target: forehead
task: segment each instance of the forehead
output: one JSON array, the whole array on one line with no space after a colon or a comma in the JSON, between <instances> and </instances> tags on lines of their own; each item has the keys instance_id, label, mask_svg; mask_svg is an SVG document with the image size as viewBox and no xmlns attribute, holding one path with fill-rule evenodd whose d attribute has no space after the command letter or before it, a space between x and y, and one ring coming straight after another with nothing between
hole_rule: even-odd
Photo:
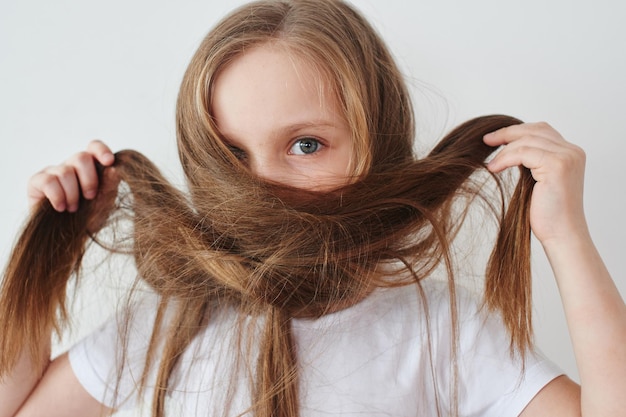
<instances>
[{"instance_id":1,"label":"forehead","mask_svg":"<svg viewBox=\"0 0 626 417\"><path fill-rule=\"evenodd\" d=\"M318 66L278 42L259 45L243 52L219 72L213 84L211 95L211 110L220 130L243 130L251 128L260 129L270 124L310 123L323 122L330 123L334 120L343 119L333 89L328 81L328 77L319 70Z\"/></svg>"}]
</instances>

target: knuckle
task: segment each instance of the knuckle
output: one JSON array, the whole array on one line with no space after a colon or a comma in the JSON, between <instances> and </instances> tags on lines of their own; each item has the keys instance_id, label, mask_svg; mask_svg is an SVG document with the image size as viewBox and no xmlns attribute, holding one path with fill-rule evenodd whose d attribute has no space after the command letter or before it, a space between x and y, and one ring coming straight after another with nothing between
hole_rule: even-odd
<instances>
[{"instance_id":1,"label":"knuckle","mask_svg":"<svg viewBox=\"0 0 626 417\"><path fill-rule=\"evenodd\" d=\"M37 184L35 183L41 182L42 178L43 178L48 175L50 175L50 172L52 168L51 166L48 166L37 172L30 177L28 183L30 185Z\"/></svg>"},{"instance_id":2,"label":"knuckle","mask_svg":"<svg viewBox=\"0 0 626 417\"><path fill-rule=\"evenodd\" d=\"M82 151L72 155L72 156L68 158L65 162L66 165L73 165L75 166L79 164L83 161L85 160L86 156L90 156L89 155L86 151Z\"/></svg>"},{"instance_id":3,"label":"knuckle","mask_svg":"<svg viewBox=\"0 0 626 417\"><path fill-rule=\"evenodd\" d=\"M38 182L43 186L47 186L51 184L53 184L57 182L57 176L53 174L45 174L40 177L40 178Z\"/></svg>"},{"instance_id":4,"label":"knuckle","mask_svg":"<svg viewBox=\"0 0 626 417\"><path fill-rule=\"evenodd\" d=\"M76 154L75 153L74 159L75 163L82 166L87 165L91 163L93 163L93 158L92 154L86 151L83 151Z\"/></svg>"},{"instance_id":5,"label":"knuckle","mask_svg":"<svg viewBox=\"0 0 626 417\"><path fill-rule=\"evenodd\" d=\"M586 153L584 150L584 149L577 145L572 145L572 149L575 156L579 159L583 161L587 160L586 159Z\"/></svg>"},{"instance_id":6,"label":"knuckle","mask_svg":"<svg viewBox=\"0 0 626 417\"><path fill-rule=\"evenodd\" d=\"M108 147L102 140L98 139L93 139L88 143L87 150L90 154L100 153L109 149Z\"/></svg>"},{"instance_id":7,"label":"knuckle","mask_svg":"<svg viewBox=\"0 0 626 417\"><path fill-rule=\"evenodd\" d=\"M75 176L75 170L73 166L65 164L58 166L55 171L56 176L63 178L69 178L73 176Z\"/></svg>"},{"instance_id":8,"label":"knuckle","mask_svg":"<svg viewBox=\"0 0 626 417\"><path fill-rule=\"evenodd\" d=\"M38 190L47 195L51 192L50 191L56 188L58 181L56 176L48 174L43 174L32 181L31 180L30 187L34 190Z\"/></svg>"}]
</instances>

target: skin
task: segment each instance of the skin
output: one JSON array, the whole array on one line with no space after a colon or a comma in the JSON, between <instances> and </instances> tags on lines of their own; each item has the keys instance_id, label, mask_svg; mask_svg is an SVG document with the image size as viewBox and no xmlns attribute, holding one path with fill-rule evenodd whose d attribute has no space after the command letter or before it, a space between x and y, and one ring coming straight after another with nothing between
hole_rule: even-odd
<instances>
[{"instance_id":1,"label":"skin","mask_svg":"<svg viewBox=\"0 0 626 417\"><path fill-rule=\"evenodd\" d=\"M217 78L212 96L212 110L220 131L237 156L257 175L265 179L300 188L322 190L335 188L345 183L349 172L350 160L353 153L351 132L347 123L341 116L341 110L331 91L313 68L295 57L277 43L251 49L232 63Z\"/></svg>"},{"instance_id":2,"label":"skin","mask_svg":"<svg viewBox=\"0 0 626 417\"><path fill-rule=\"evenodd\" d=\"M523 417L617 416L626 408L626 313L626 308L590 237L583 210L583 186L585 155L581 149L567 142L547 123L534 123L505 128L485 136L484 141L493 146L502 145L502 149L487 167L496 173L521 164L528 167L537 181L531 203L531 226L548 256L559 287L581 378L581 387L564 376L554 379L539 392L522 413ZM266 179L302 188L329 189L345 183L349 172L351 153L350 133L344 120L336 116L338 105L321 80L307 65L275 46L265 45L248 51L225 69L216 81L212 102L218 125L233 150L254 173ZM10 416L51 415L97 416L105 409L83 389L71 370L66 355L61 355L43 372L34 372L24 358L10 380L0 385L0 404L13 404L0 412L0 416ZM115 161L111 151L102 141L92 141L84 152L77 154L61 165L47 168L33 176L27 189L31 205L47 197L58 211L76 211L80 194L89 199L96 198L99 186L94 162L109 166ZM58 398L73 398L69 402Z\"/></svg>"}]
</instances>

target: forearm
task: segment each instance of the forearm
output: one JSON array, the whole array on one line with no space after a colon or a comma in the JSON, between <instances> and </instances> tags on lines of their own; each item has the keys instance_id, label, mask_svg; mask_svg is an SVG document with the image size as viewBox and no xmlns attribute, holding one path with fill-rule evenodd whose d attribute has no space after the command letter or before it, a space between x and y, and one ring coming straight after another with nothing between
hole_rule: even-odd
<instances>
[{"instance_id":1,"label":"forearm","mask_svg":"<svg viewBox=\"0 0 626 417\"><path fill-rule=\"evenodd\" d=\"M0 417L10 417L15 415L26 400L33 391L46 369L36 369L33 365L27 350L25 349L15 367L7 377L3 378L0 382L0 413ZM44 350L46 355L46 363L48 363L50 356L50 344L48 344Z\"/></svg>"},{"instance_id":2,"label":"forearm","mask_svg":"<svg viewBox=\"0 0 626 417\"><path fill-rule=\"evenodd\" d=\"M586 233L566 241L543 243L556 277L564 307L581 381L581 399L582 415L595 417L620 415L626 408L626 322L626 306L590 237Z\"/></svg>"}]
</instances>

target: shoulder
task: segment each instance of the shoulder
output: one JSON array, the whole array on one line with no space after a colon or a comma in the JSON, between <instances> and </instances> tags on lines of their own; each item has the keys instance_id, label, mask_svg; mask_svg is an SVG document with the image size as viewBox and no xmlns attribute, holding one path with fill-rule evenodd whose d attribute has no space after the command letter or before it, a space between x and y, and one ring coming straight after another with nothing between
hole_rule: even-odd
<instances>
[{"instance_id":1,"label":"shoulder","mask_svg":"<svg viewBox=\"0 0 626 417\"><path fill-rule=\"evenodd\" d=\"M553 417L564 416L579 417L581 414L581 390L580 386L566 376L562 375L554 379L540 390L526 407L520 415L520 417L543 417L548 416Z\"/></svg>"},{"instance_id":2,"label":"shoulder","mask_svg":"<svg viewBox=\"0 0 626 417\"><path fill-rule=\"evenodd\" d=\"M19 411L19 416L39 416L44 415L54 417L58 416L79 415L84 417L109 415L112 411L104 406L84 388L80 381L76 378L75 373L69 363L67 354L63 354L50 363L44 375ZM55 406L50 407L51 403Z\"/></svg>"}]
</instances>

